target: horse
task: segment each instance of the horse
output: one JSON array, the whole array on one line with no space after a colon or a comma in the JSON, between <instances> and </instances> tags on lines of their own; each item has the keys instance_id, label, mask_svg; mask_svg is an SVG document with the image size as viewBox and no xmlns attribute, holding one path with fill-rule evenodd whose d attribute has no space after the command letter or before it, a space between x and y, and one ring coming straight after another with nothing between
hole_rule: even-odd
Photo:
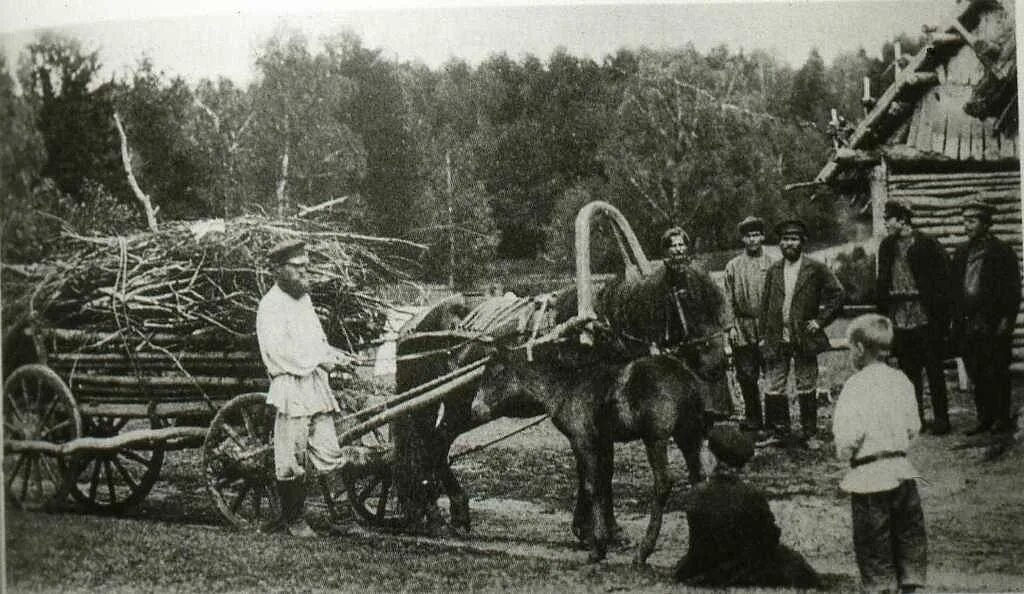
<instances>
[{"instance_id":1,"label":"horse","mask_svg":"<svg viewBox=\"0 0 1024 594\"><path fill-rule=\"evenodd\" d=\"M526 417L547 413L556 427L569 439L577 464L577 496L572 530L587 543L590 563L604 559L613 528L612 477L614 470L613 442L643 441L655 481L645 537L635 552L634 563L642 566L653 551L660 531L664 509L672 488L668 476L667 444L670 437L684 455L691 485L701 480L700 451L704 434L704 395L707 385L687 363L672 355L650 355L632 360L609 361L607 356L590 352L580 356L578 347L567 348L555 342L532 346L533 363L520 356L522 349L510 349L500 344L491 350L493 359L487 364L471 407L475 422L481 423L499 416Z\"/></svg>"},{"instance_id":2,"label":"horse","mask_svg":"<svg viewBox=\"0 0 1024 594\"><path fill-rule=\"evenodd\" d=\"M397 349L396 389L402 392L481 359L492 349L484 338L520 344L542 331L577 319L576 288L567 288L552 294L526 299L499 297L487 300L471 310L460 295L445 300L405 324L400 332ZM485 422L473 416L471 409L476 386L470 383L446 397L443 407L430 407L393 423L397 461L396 483L410 523L436 510L436 501L441 489L449 496L452 528L456 536L470 531L469 499L451 468L448 453L455 438ZM664 322L657 305L663 268L659 266L652 277L639 282L620 279L611 282L598 294L597 313L609 322L594 327L603 331L587 355L603 365L611 361L626 362L649 356L657 335L664 332ZM716 400L714 386L725 386L724 334L713 330L711 315L691 319L688 339L663 352L682 362L701 377L701 397L709 404ZM611 505L607 505L604 526L615 528ZM574 528L578 537L589 532L580 525ZM481 339L466 338L467 334ZM640 308L630 306L640 302Z\"/></svg>"}]
</instances>

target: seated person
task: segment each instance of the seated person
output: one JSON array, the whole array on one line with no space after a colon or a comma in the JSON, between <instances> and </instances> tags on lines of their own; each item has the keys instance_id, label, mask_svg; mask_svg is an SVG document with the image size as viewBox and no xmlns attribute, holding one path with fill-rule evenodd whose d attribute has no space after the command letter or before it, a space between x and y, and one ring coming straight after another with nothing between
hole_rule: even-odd
<instances>
[{"instance_id":1,"label":"seated person","mask_svg":"<svg viewBox=\"0 0 1024 594\"><path fill-rule=\"evenodd\" d=\"M738 475L740 469L754 454L753 440L733 426L718 425L709 432L708 446L715 459L714 469L707 481L697 487L686 506L689 529L689 551L675 567L675 579L689 585L717 587L744 586L814 588L820 585L817 574L801 555L779 543L780 532L765 496L761 491L741 481Z\"/></svg>"}]
</instances>

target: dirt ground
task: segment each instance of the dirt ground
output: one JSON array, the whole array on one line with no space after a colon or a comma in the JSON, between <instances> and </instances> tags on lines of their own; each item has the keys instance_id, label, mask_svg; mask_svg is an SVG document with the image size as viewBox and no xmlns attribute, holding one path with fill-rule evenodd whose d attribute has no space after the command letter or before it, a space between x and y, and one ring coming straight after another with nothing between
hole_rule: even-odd
<instances>
[{"instance_id":1,"label":"dirt ground","mask_svg":"<svg viewBox=\"0 0 1024 594\"><path fill-rule=\"evenodd\" d=\"M910 458L925 479L919 484L929 535L929 588L937 591L1010 592L1024 591L1024 473L1024 445L1018 444L992 462L983 460L990 438L966 438L961 433L975 421L967 393L954 391L951 414L957 433L941 437L923 435L914 442ZM750 466L749 480L767 491L785 542L804 554L820 573L847 577L839 582L855 588L856 567L852 552L849 499L836 487L845 467L830 457L830 452L811 453L772 447L761 449ZM479 496L471 502L475 522L474 535L461 546L516 555L584 560L586 552L576 547L570 532L570 502L564 507L530 500ZM626 444L617 448L617 473L627 472L633 476L616 478L616 507L619 520L632 542L639 542L646 526L645 498L649 492L650 476L640 444ZM657 571L667 571L687 549L686 521L679 505L684 462L673 448L671 461L678 494L671 500L658 547L650 562ZM567 442L550 423L546 422L492 447L519 452L568 451ZM454 451L501 436L524 423L505 419L495 422L459 438ZM470 487L482 461L470 456L454 465ZM610 564L629 564L631 548L611 553ZM1015 390L1016 402L1024 401L1024 382L1019 382Z\"/></svg>"},{"instance_id":2,"label":"dirt ground","mask_svg":"<svg viewBox=\"0 0 1024 594\"><path fill-rule=\"evenodd\" d=\"M683 590L670 581L670 568L687 551L687 526L681 510L689 487L681 454L669 449L673 488L660 540L646 572L631 569L632 546L613 550L605 563L589 566L570 529L575 480L574 465L567 441L547 422L479 451L460 457L460 452L508 433L525 422L501 419L461 437L455 445L455 471L472 497L473 530L470 537L394 535L359 526L353 518L347 534L295 545L297 556L337 564L341 558L353 567L340 575L343 583L372 562L388 579L360 587L450 591L507 589L497 583L528 584L528 590L670 592ZM120 591L139 591L139 572L133 562L110 569L128 551L156 575L171 570L174 580L167 591L234 591L303 589L304 575L288 575L286 567L256 574L263 582L240 581L253 574L252 563L277 568L276 535L240 534L228 530L207 495L195 451L175 452L152 493L139 507L111 518L89 515L73 508L49 514L21 512L7 515L8 586L14 591L107 591L121 582ZM1024 592L1024 444L1018 444L993 461L983 461L986 439L965 438L961 432L975 421L967 392L952 394L952 419L958 433L943 437L921 436L914 444L910 458L926 480L920 484L929 538L929 591L964 592ZM817 452L772 447L759 449L745 477L767 493L785 543L800 551L823 576L829 592L856 591L858 582L852 553L849 499L836 488L845 467L825 448ZM618 519L632 543L639 543L646 525L651 476L641 444L620 444L616 450L615 504ZM478 568L489 559L512 559L498 563L501 575L477 589L466 584L462 564ZM323 519L322 503L312 499L308 506L310 521ZM1024 400L1024 382L1019 381L1014 393L1018 407ZM378 558L379 550L405 551L391 560ZM429 564L432 554L454 565L440 568ZM65 532L89 542L82 544L62 541ZM59 561L44 561L53 547L60 549ZM821 426L828 426L829 407L823 408ZM547 586L545 571L562 580ZM222 557L213 565L201 552ZM344 553L326 553L342 542ZM521 576L522 567L530 567L534 574Z\"/></svg>"}]
</instances>

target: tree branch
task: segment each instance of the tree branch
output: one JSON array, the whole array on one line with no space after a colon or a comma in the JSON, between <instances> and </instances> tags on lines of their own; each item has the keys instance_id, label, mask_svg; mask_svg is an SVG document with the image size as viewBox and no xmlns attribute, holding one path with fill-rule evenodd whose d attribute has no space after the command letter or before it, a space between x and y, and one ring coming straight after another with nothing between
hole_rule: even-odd
<instances>
[{"instance_id":1,"label":"tree branch","mask_svg":"<svg viewBox=\"0 0 1024 594\"><path fill-rule=\"evenodd\" d=\"M127 137L117 112L114 112L113 116L116 127L120 137L122 162L130 185L137 200L142 207L145 215L148 229L153 232L157 231L157 226L155 212L149 196L142 191L135 178L132 170Z\"/></svg>"}]
</instances>

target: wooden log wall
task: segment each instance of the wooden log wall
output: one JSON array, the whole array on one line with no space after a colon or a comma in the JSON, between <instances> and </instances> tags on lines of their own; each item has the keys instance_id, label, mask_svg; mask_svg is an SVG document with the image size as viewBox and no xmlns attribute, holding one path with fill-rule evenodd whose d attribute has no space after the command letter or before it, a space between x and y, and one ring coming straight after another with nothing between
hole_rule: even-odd
<instances>
[{"instance_id":1,"label":"wooden log wall","mask_svg":"<svg viewBox=\"0 0 1024 594\"><path fill-rule=\"evenodd\" d=\"M888 174L885 194L890 199L898 199L910 204L914 212L913 224L915 228L937 239L951 253L966 241L961 216L961 207L966 201L977 198L984 199L995 207L992 230L995 235L1014 249L1019 258L1023 255L1020 178L1020 172L1016 169L996 172ZM1024 303L1016 319L1013 343L1013 370L1024 373ZM879 215L885 198L877 201L875 207Z\"/></svg>"}]
</instances>

